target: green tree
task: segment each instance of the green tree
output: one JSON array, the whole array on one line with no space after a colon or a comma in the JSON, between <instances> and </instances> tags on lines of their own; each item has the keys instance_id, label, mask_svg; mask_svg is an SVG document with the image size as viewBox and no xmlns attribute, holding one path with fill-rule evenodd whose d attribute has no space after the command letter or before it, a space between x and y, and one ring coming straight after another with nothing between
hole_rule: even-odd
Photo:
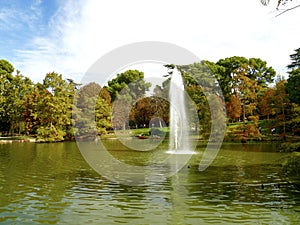
<instances>
[{"instance_id":1,"label":"green tree","mask_svg":"<svg viewBox=\"0 0 300 225\"><path fill-rule=\"evenodd\" d=\"M292 63L288 65L287 68L292 69L296 69L300 67L300 48L299 48L295 50L295 53L290 55L291 62Z\"/></svg>"},{"instance_id":2,"label":"green tree","mask_svg":"<svg viewBox=\"0 0 300 225\"><path fill-rule=\"evenodd\" d=\"M274 78L276 74L275 70L271 67L267 67L267 62L262 60L258 58L253 58L247 59L244 57L233 56L235 57L228 57L230 58L221 59L215 64L210 62L206 62L211 69L213 73L217 78L219 82L221 88L225 97L226 98L231 95L233 89L236 84L240 80L236 77L243 71L243 76L256 81L259 86L266 87L269 83L273 82Z\"/></svg>"},{"instance_id":3,"label":"green tree","mask_svg":"<svg viewBox=\"0 0 300 225\"><path fill-rule=\"evenodd\" d=\"M257 80L253 79L250 78L248 68L246 64L245 64L235 70L234 83L233 89L236 96L239 96L241 103L243 107L243 121L245 121L247 116L254 116L254 112L256 111L257 101L257 97L258 93L262 87L258 84Z\"/></svg>"},{"instance_id":4,"label":"green tree","mask_svg":"<svg viewBox=\"0 0 300 225\"><path fill-rule=\"evenodd\" d=\"M274 104L273 108L275 109L277 115L276 117L278 125L279 126L282 128L281 134L282 132L284 139L286 135L286 127L287 115L290 109L290 103L288 97L288 95L286 89L286 80L282 80L276 84L276 86L274 98Z\"/></svg>"},{"instance_id":5,"label":"green tree","mask_svg":"<svg viewBox=\"0 0 300 225\"><path fill-rule=\"evenodd\" d=\"M90 103L89 99L93 99L95 101L99 94L101 90L101 86L98 84L94 82L89 82L91 83L86 84L79 89L76 94L76 106L82 110L85 111L83 110L87 109Z\"/></svg>"},{"instance_id":6,"label":"green tree","mask_svg":"<svg viewBox=\"0 0 300 225\"><path fill-rule=\"evenodd\" d=\"M288 78L286 86L288 94L289 94L289 99L293 102L299 105L300 105L300 48L299 48L295 50L296 53L290 55L291 62L287 67L291 70L287 73L289 73L289 78Z\"/></svg>"},{"instance_id":7,"label":"green tree","mask_svg":"<svg viewBox=\"0 0 300 225\"><path fill-rule=\"evenodd\" d=\"M86 139L94 139L97 134L106 134L108 129L112 129L111 118L112 109L111 102L111 98L109 93L105 88L101 88L101 86L95 82L91 82L81 87L76 94L75 100L75 104L73 108L73 112L74 126L77 138Z\"/></svg>"},{"instance_id":8,"label":"green tree","mask_svg":"<svg viewBox=\"0 0 300 225\"><path fill-rule=\"evenodd\" d=\"M211 68L207 64L208 61L203 61L201 62L188 65L180 65L176 66L176 67L180 72L182 76L185 90L188 95L192 101L188 101L189 106L188 104L187 108L195 108L197 112L195 116L192 111L189 111L189 120L188 122L190 127L196 128L196 130L201 132L202 137L206 138L210 135L212 127L212 119L220 122L219 130L221 130L223 124L225 120L224 113L220 113L219 109L223 109L223 103L222 94L216 83L216 79L212 72ZM170 78L163 83L163 87L156 90L160 95L165 96L169 96L169 88ZM172 71L175 67L173 64L165 66L171 70L165 77L172 77ZM214 66L215 71L225 69L224 67L218 66ZM214 128L213 133L217 134L219 131Z\"/></svg>"},{"instance_id":9,"label":"green tree","mask_svg":"<svg viewBox=\"0 0 300 225\"><path fill-rule=\"evenodd\" d=\"M27 132L36 133L37 137L37 141L46 142L61 141L68 137L72 136L73 132L72 128L71 117L74 94L74 86L72 83L62 79L62 75L61 75L54 72L46 74L43 84L36 84L33 92L31 95L27 95L25 102L25 111L23 115L26 122L26 128Z\"/></svg>"},{"instance_id":10,"label":"green tree","mask_svg":"<svg viewBox=\"0 0 300 225\"><path fill-rule=\"evenodd\" d=\"M51 96L51 100L49 107L51 113L52 119L50 119L50 126L54 126L58 133L62 134L64 135L58 135L58 139L62 139L59 137L71 136L73 132L72 129L72 121L71 121L73 101L74 97L74 86L72 82L69 82L63 79L61 74L53 72L47 74L43 82L43 86L48 90L50 90Z\"/></svg>"},{"instance_id":11,"label":"green tree","mask_svg":"<svg viewBox=\"0 0 300 225\"><path fill-rule=\"evenodd\" d=\"M206 63L211 69L213 73L217 78L224 95L227 107L231 107L230 109L228 108L229 112L232 112L232 108L230 103L232 100L232 95L238 97L242 105L243 117L245 121L247 116L255 116L257 103L257 98L259 91L263 88L267 87L268 84L272 82L276 74L272 67L268 67L266 62L258 58L253 58L247 59L244 57L239 57L235 56L230 58L221 59L216 63L206 61Z\"/></svg>"},{"instance_id":12,"label":"green tree","mask_svg":"<svg viewBox=\"0 0 300 225\"><path fill-rule=\"evenodd\" d=\"M209 108L206 97L203 92L203 88L200 84L204 84L205 78L202 73L204 68L202 63L197 63L189 65L177 65L176 68L180 71L181 77L182 75L184 85L184 89L192 101L188 101L188 104L192 104L185 107L190 108L196 108L197 115L189 115L189 126L195 128L198 133L199 129L205 137L210 131L210 115ZM154 89L155 95L156 96L166 99L170 99L170 92L169 94L171 80L173 72L175 68L175 64L169 64L164 66L169 69L168 74L164 75L167 79L162 83L162 87L158 86ZM170 108L170 104L168 104L168 115ZM199 127L199 119L201 124L201 127ZM206 120L206 122L203 121Z\"/></svg>"},{"instance_id":13,"label":"green tree","mask_svg":"<svg viewBox=\"0 0 300 225\"><path fill-rule=\"evenodd\" d=\"M20 134L24 129L24 123L22 120L22 116L24 109L24 99L27 94L31 93L32 87L32 83L29 78L25 77L17 70L17 74L14 76L12 74L14 70L13 66L6 60L0 60L0 94L1 92L0 101L0 120L1 130L12 133L16 133Z\"/></svg>"},{"instance_id":14,"label":"green tree","mask_svg":"<svg viewBox=\"0 0 300 225\"><path fill-rule=\"evenodd\" d=\"M287 80L281 80L275 84L277 86L266 88L260 92L258 100L258 106L259 112L262 118L266 118L271 121L268 122L270 128L276 128L276 132L281 134L285 138L286 131L291 131L291 123L288 121L291 121L293 107L290 103L287 92L286 86Z\"/></svg>"},{"instance_id":15,"label":"green tree","mask_svg":"<svg viewBox=\"0 0 300 225\"><path fill-rule=\"evenodd\" d=\"M202 62L178 67L182 74L186 91L196 106L198 116L198 119L192 117L190 121L196 128L198 130L197 126L199 118L200 130L203 137L208 137L211 131L212 127L212 120L219 121L220 127L218 128L223 128L222 126L225 120L224 114L220 113L219 109L223 109L223 96L221 92L216 83L216 79L213 75L211 69L207 66L206 62ZM220 131L214 129L212 133L216 134Z\"/></svg>"},{"instance_id":16,"label":"green tree","mask_svg":"<svg viewBox=\"0 0 300 225\"><path fill-rule=\"evenodd\" d=\"M13 79L13 75L12 74L14 70L14 68L8 61L1 59L0 62L0 125L1 131L5 131L8 132L10 127L10 125L8 120L8 116L6 111L6 107L5 105L6 101L7 93L6 93L9 88L11 80Z\"/></svg>"},{"instance_id":17,"label":"green tree","mask_svg":"<svg viewBox=\"0 0 300 225\"><path fill-rule=\"evenodd\" d=\"M96 101L95 112L96 127L97 127L98 134L102 135L107 133L107 129L108 130L112 129L112 120L111 122L112 116L112 111L111 98L109 92L105 89L107 88L103 88L101 89Z\"/></svg>"},{"instance_id":18,"label":"green tree","mask_svg":"<svg viewBox=\"0 0 300 225\"><path fill-rule=\"evenodd\" d=\"M121 91L124 94L129 94L132 99L137 99L141 97L145 94L145 92L149 90L151 84L147 82L145 82L144 77L144 73L137 70L128 70L124 72L117 75L117 77L108 82L108 86L106 88L110 94L113 102ZM126 91L126 88L130 88L128 89Z\"/></svg>"},{"instance_id":19,"label":"green tree","mask_svg":"<svg viewBox=\"0 0 300 225\"><path fill-rule=\"evenodd\" d=\"M26 96L31 94L33 89L33 85L32 81L28 78L20 74L20 71L17 71L17 75L13 77L11 81L6 90L6 94L5 109L7 116L8 121L10 125L10 129L11 133L16 133L21 134L24 130L25 126L24 128L25 123L24 123L22 115L23 115L25 109L24 105Z\"/></svg>"},{"instance_id":20,"label":"green tree","mask_svg":"<svg viewBox=\"0 0 300 225\"><path fill-rule=\"evenodd\" d=\"M161 120L162 120L166 123L168 123L169 119L169 103L166 99L156 96L149 96L151 97L147 97L139 99L136 103L131 112L130 119L132 123L139 126L144 124L151 127L150 121L154 123L158 122L155 126L162 127L162 125Z\"/></svg>"},{"instance_id":21,"label":"green tree","mask_svg":"<svg viewBox=\"0 0 300 225\"><path fill-rule=\"evenodd\" d=\"M286 86L288 95L289 95L289 98L292 102L297 104L300 105L300 68L296 68L298 69L291 69L293 70L289 72L289 77L287 80Z\"/></svg>"},{"instance_id":22,"label":"green tree","mask_svg":"<svg viewBox=\"0 0 300 225\"><path fill-rule=\"evenodd\" d=\"M259 112L262 117L267 117L268 121L270 119L272 120L268 123L270 127L268 128L276 128L276 132L282 134L285 138L286 130L287 126L286 126L291 109L291 107L286 90L286 80L282 80L278 82L277 81L276 86L267 88L261 91L259 98L259 102L258 106Z\"/></svg>"},{"instance_id":23,"label":"green tree","mask_svg":"<svg viewBox=\"0 0 300 225\"><path fill-rule=\"evenodd\" d=\"M288 123L289 127L291 127L293 134L297 133L298 135L300 132L300 118L299 114L300 110L300 48L299 48L295 50L295 53L290 55L291 63L287 67L291 70L287 73L289 73L289 78L287 79L286 88L289 100L292 102L291 112L288 116Z\"/></svg>"},{"instance_id":24,"label":"green tree","mask_svg":"<svg viewBox=\"0 0 300 225\"><path fill-rule=\"evenodd\" d=\"M97 132L95 121L95 107L97 98L101 90L101 86L95 82L91 82L81 87L76 93L74 101L73 114L73 125L75 134L77 138L82 139L95 139Z\"/></svg>"},{"instance_id":25,"label":"green tree","mask_svg":"<svg viewBox=\"0 0 300 225\"><path fill-rule=\"evenodd\" d=\"M192 126L196 128L196 132L200 129L203 137L208 137L211 127L211 118L210 107L208 103L207 99L203 92L203 90L201 86L196 84L191 84L186 87L186 91L193 101L196 107L198 118L190 118L191 123L192 121ZM197 127L198 125L197 120L199 120L200 126L201 127Z\"/></svg>"},{"instance_id":26,"label":"green tree","mask_svg":"<svg viewBox=\"0 0 300 225\"><path fill-rule=\"evenodd\" d=\"M287 125L291 128L293 135L296 135L296 133L299 137L300 133L300 106L298 104L292 103L291 112L288 116L289 116L287 123Z\"/></svg>"},{"instance_id":27,"label":"green tree","mask_svg":"<svg viewBox=\"0 0 300 225\"><path fill-rule=\"evenodd\" d=\"M38 111L43 109L39 103L45 96L49 92L44 89L40 83L34 85L32 93L29 94L25 96L24 105L24 111L22 115L23 119L25 122L25 131L27 135L32 134L36 134L36 129L37 131L39 124L40 126L40 120Z\"/></svg>"},{"instance_id":28,"label":"green tree","mask_svg":"<svg viewBox=\"0 0 300 225\"><path fill-rule=\"evenodd\" d=\"M129 123L129 116L131 109L134 105L134 104L138 99L143 97L148 90L151 85L151 83L146 82L144 79L144 73L137 70L128 70L123 73L117 75L117 77L112 80L108 82L108 86L106 88L110 94L113 102L113 112L112 116L113 126L116 129L121 129L125 130L129 126L128 121Z\"/></svg>"}]
</instances>

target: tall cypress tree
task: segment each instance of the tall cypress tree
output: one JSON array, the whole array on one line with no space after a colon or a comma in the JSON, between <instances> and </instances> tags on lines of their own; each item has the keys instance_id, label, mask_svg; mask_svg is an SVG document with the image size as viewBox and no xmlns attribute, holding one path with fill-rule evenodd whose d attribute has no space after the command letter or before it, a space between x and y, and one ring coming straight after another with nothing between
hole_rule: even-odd
<instances>
[{"instance_id":1,"label":"tall cypress tree","mask_svg":"<svg viewBox=\"0 0 300 225\"><path fill-rule=\"evenodd\" d=\"M295 50L295 53L290 55L290 58L292 62L286 67L289 69L296 69L300 67L300 48L299 48Z\"/></svg>"}]
</instances>

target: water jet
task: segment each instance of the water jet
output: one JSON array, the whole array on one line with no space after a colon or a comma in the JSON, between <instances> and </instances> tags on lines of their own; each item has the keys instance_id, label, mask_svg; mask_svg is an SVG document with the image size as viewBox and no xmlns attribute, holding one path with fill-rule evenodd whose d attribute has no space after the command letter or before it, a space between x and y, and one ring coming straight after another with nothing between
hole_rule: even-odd
<instances>
[{"instance_id":1,"label":"water jet","mask_svg":"<svg viewBox=\"0 0 300 225\"><path fill-rule=\"evenodd\" d=\"M194 150L191 150L189 137L190 137L188 116L187 115L186 95L185 93L183 79L179 70L175 67L173 71L172 76L170 82L169 96L170 106L170 122L169 126L170 130L169 141L169 149L166 153L173 154L195 154Z\"/></svg>"}]
</instances>

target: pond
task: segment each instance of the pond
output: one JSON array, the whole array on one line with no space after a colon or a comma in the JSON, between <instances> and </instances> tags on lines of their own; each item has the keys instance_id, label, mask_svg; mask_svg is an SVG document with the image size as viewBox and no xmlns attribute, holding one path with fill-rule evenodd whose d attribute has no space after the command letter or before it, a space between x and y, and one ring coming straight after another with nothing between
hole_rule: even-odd
<instances>
[{"instance_id":1,"label":"pond","mask_svg":"<svg viewBox=\"0 0 300 225\"><path fill-rule=\"evenodd\" d=\"M298 224L300 220L300 178L286 173L282 165L289 153L274 152L274 146L270 144L243 144L225 143L211 166L204 171L200 172L198 166L204 146L200 143L196 150L198 154L193 155L187 165L176 175L149 185L141 186L127 186L110 181L92 170L83 158L74 142L44 144L30 143L0 144L0 224L157 224L283 224ZM130 151L122 148L119 142L111 140L104 143L111 148L111 153L115 158L135 164L152 163L157 154L165 154L162 150L147 152Z\"/></svg>"}]
</instances>

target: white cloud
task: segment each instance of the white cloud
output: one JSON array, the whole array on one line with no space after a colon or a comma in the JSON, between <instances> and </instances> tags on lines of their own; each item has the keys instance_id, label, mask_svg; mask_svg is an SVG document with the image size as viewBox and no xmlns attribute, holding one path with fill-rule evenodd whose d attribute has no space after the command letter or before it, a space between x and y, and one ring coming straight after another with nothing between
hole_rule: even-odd
<instances>
[{"instance_id":1,"label":"white cloud","mask_svg":"<svg viewBox=\"0 0 300 225\"><path fill-rule=\"evenodd\" d=\"M35 38L30 49L24 49L18 52L21 59L16 66L26 75L30 76L34 80L41 80L46 72L55 71L78 80L92 64L100 57L112 50L123 45L139 41L164 41L179 45L191 51L203 59L215 61L221 58L237 55L248 57L260 57L280 72L289 62L289 56L295 48L299 47L299 30L297 24L300 18L299 10L292 11L275 18L274 5L276 1L269 7L262 6L259 1L248 0L208 1L191 0L187 1L166 0L162 1L155 0L146 2L137 0L120 1L116 0L104 1L91 0L89 1L64 1L57 12L52 18L49 25L49 35Z\"/></svg>"}]
</instances>

